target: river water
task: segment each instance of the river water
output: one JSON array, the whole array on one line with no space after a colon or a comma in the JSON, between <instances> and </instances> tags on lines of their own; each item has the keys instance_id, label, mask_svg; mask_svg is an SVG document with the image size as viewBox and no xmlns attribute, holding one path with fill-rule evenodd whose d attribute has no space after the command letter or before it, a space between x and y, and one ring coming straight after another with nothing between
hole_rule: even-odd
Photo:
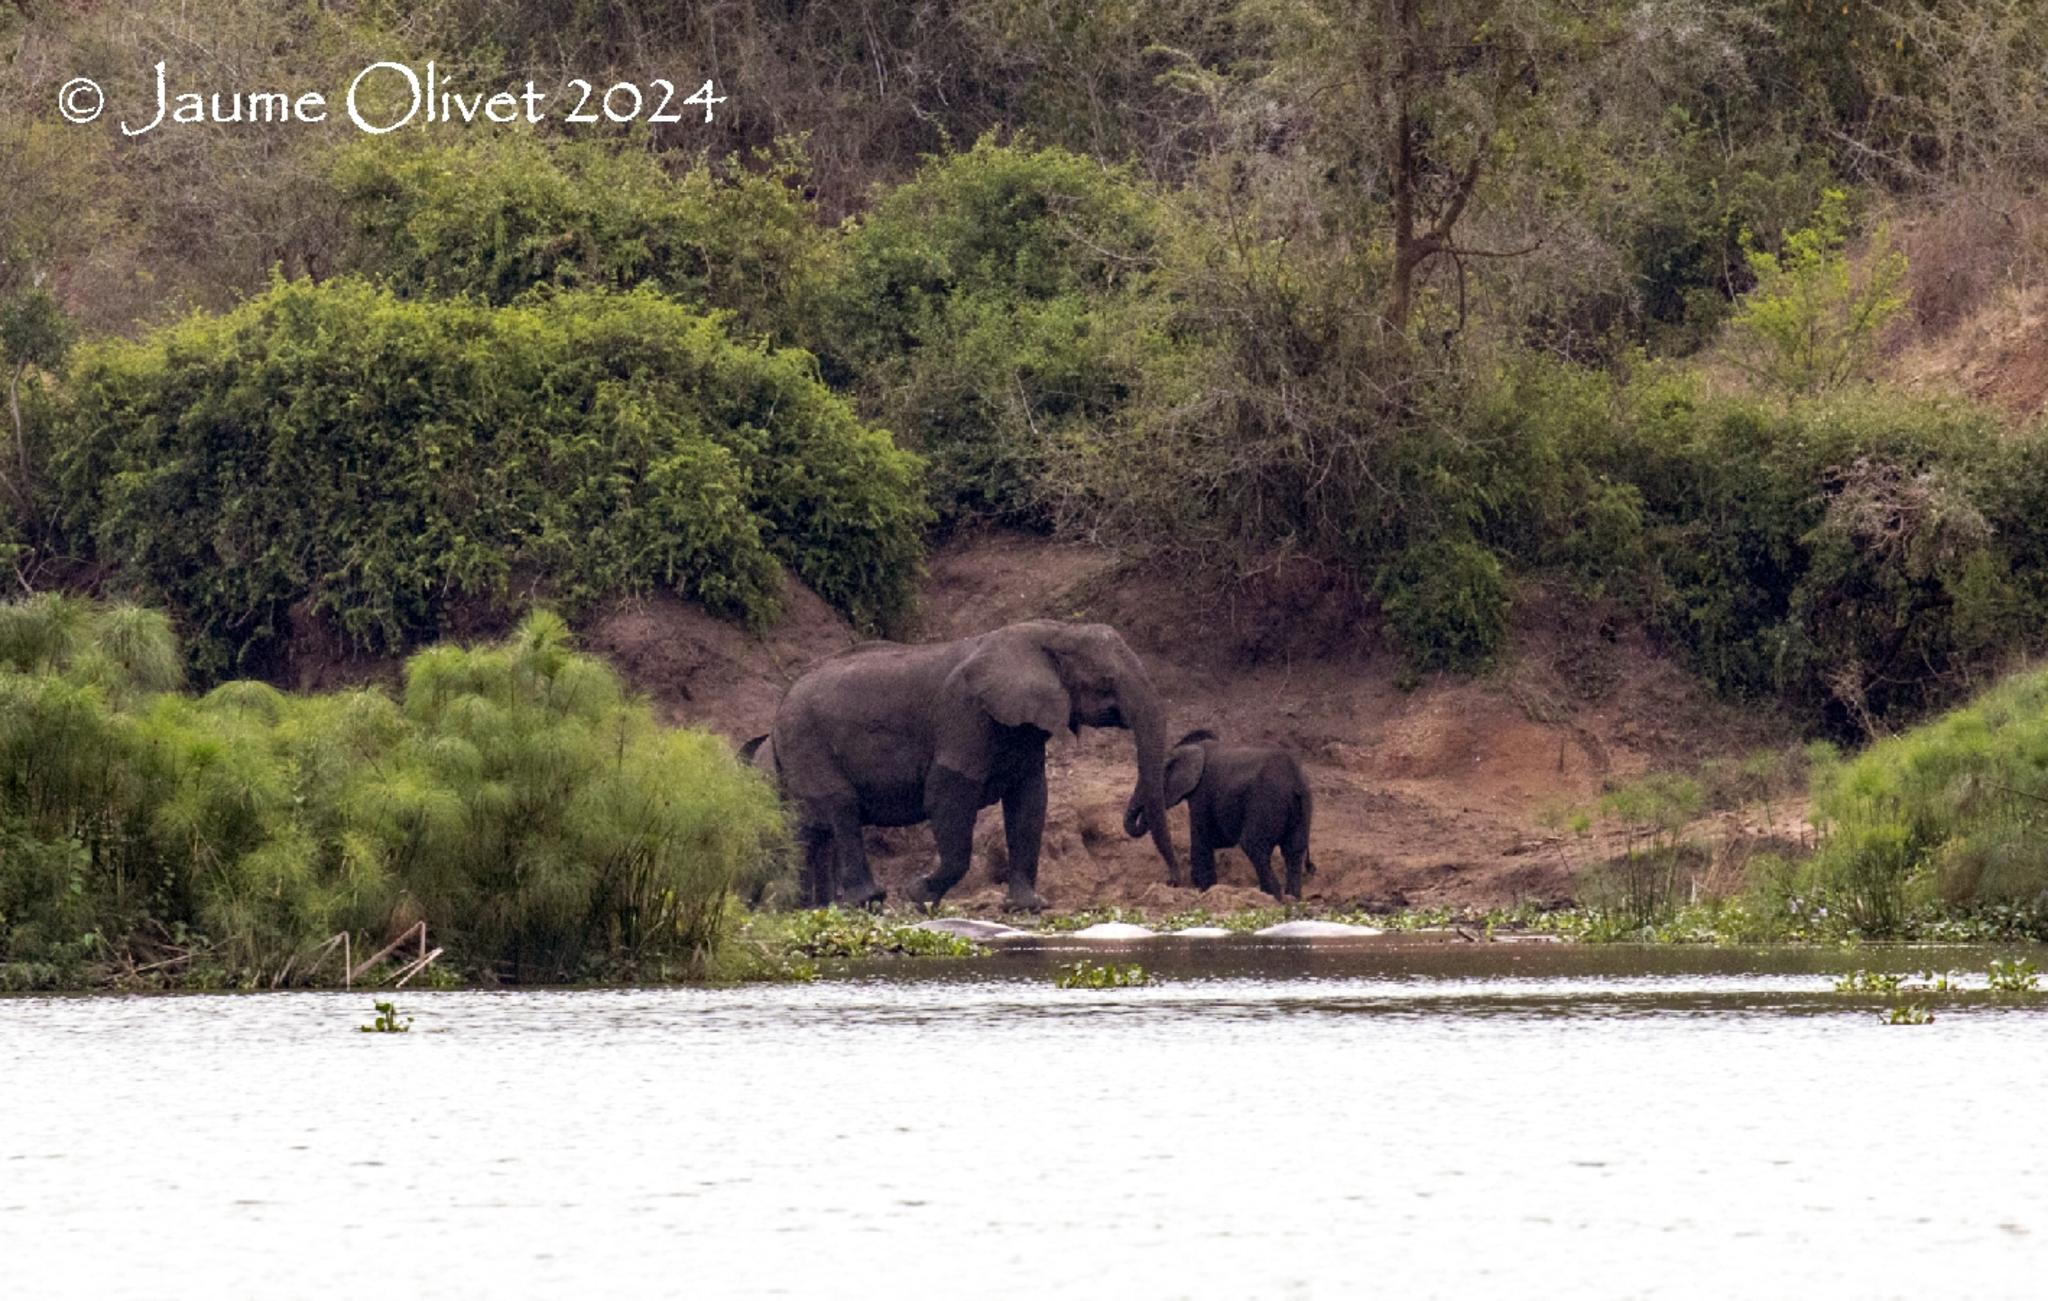
<instances>
[{"instance_id":1,"label":"river water","mask_svg":"<svg viewBox=\"0 0 2048 1301\"><path fill-rule=\"evenodd\" d=\"M367 993L0 999L0 1294L8 1297L587 1296L1293 1297L1322 1296L2040 1296L2048 1286L2048 1003L1973 995L1936 1001L1933 1025L1885 1026L1881 1000L1832 994L1828 973L1856 968L1976 970L2014 950L1714 951L1387 943L1276 945L1233 940L1129 948L1163 979L1147 989L1059 991L1047 974L1077 953L1049 947L971 963L898 964L812 985L706 990L402 993L411 1033L366 1035Z\"/></svg>"}]
</instances>

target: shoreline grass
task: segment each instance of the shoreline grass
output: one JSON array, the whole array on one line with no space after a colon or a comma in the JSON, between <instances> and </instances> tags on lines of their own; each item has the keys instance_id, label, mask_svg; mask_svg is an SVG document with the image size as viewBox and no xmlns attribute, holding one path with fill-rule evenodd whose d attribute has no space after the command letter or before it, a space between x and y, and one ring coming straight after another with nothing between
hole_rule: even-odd
<instances>
[{"instance_id":1,"label":"shoreline grass","mask_svg":"<svg viewBox=\"0 0 2048 1301\"><path fill-rule=\"evenodd\" d=\"M1639 925L1623 912L1585 908L1413 908L1390 912L1297 905L1219 912L1198 908L1168 911L1129 907L1090 908L1041 918L1026 928L1054 938L1101 922L1126 922L1165 932L1207 926L1245 935L1286 920L1325 920L1367 926L1395 935L1448 934L1472 943L1537 935L1582 945L1642 944L1662 947L1896 950L1921 945L2048 944L2048 916L2028 910L1991 908L1968 912L1928 910L1909 917L1898 935L1869 936L1832 914L1768 926L1737 901L1689 905L1650 925ZM589 971L572 980L508 982L523 988L616 988L805 981L831 978L853 963L982 958L998 950L967 939L917 927L927 915L913 911L870 913L839 908L785 912L736 910L729 943L713 965L625 962ZM138 972L107 961L0 963L0 995L26 993L240 992L257 989L231 968L201 960L172 971ZM488 988L505 986L491 971L437 965L423 972L411 989ZM1996 966L2016 987L2048 963L2019 956ZM1851 983L1844 993L1890 993L1889 977L1872 977L1869 987ZM342 989L338 971L293 988Z\"/></svg>"}]
</instances>

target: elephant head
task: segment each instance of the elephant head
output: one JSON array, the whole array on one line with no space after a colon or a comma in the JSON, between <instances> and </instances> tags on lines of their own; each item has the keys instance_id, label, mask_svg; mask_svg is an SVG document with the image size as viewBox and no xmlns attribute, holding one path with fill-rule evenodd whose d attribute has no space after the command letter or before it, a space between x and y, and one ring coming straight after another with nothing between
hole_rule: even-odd
<instances>
[{"instance_id":1,"label":"elephant head","mask_svg":"<svg viewBox=\"0 0 2048 1301\"><path fill-rule=\"evenodd\" d=\"M1208 751L1204 743L1217 741L1217 734L1207 729L1196 729L1183 736L1168 754L1164 777L1164 802L1168 809L1187 800L1201 781L1205 769ZM1147 829L1147 819L1142 809L1133 804L1126 810L1125 831L1134 838L1144 835Z\"/></svg>"},{"instance_id":2,"label":"elephant head","mask_svg":"<svg viewBox=\"0 0 2048 1301\"><path fill-rule=\"evenodd\" d=\"M1049 733L1065 728L1077 733L1082 726L1127 728L1133 734L1137 775L1128 808L1144 811L1157 850L1167 865L1169 880L1178 884L1183 876L1164 817L1165 710L1141 662L1116 631L1106 625L1037 620L1012 625L980 637L980 646L958 669L966 688L993 720L1009 727L1029 723Z\"/></svg>"},{"instance_id":3,"label":"elephant head","mask_svg":"<svg viewBox=\"0 0 2048 1301\"><path fill-rule=\"evenodd\" d=\"M1216 734L1206 729L1198 729L1183 736L1168 754L1163 781L1164 807L1171 808L1187 800L1201 780L1206 763L1207 751L1203 743L1217 740ZM1134 838L1145 835L1152 822L1145 809L1134 802L1127 807L1124 824L1126 833Z\"/></svg>"}]
</instances>

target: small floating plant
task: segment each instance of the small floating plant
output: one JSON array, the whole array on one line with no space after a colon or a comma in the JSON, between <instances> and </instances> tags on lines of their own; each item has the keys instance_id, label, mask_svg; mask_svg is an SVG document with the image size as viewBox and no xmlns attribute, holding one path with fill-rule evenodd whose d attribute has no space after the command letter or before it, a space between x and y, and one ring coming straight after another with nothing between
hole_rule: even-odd
<instances>
[{"instance_id":1,"label":"small floating plant","mask_svg":"<svg viewBox=\"0 0 2048 1301\"><path fill-rule=\"evenodd\" d=\"M2039 970L2035 963L2025 957L2001 961L1995 960L1989 964L1988 977L1989 989L1999 993L2025 993L2039 991Z\"/></svg>"},{"instance_id":2,"label":"small floating plant","mask_svg":"<svg viewBox=\"0 0 2048 1301\"><path fill-rule=\"evenodd\" d=\"M1924 970L1915 979L1902 974L1858 970L1835 979L1834 991L1846 994L1910 995L1956 995L1970 993L1954 971ZM2040 972L2033 960L2023 958L1990 961L1985 978L1985 990L1996 996L2035 995L2040 994ZM1936 1017L1926 1004L1917 1001L1891 1006L1879 1014L1881 1022L1892 1025L1923 1025L1932 1023Z\"/></svg>"},{"instance_id":3,"label":"small floating plant","mask_svg":"<svg viewBox=\"0 0 2048 1301\"><path fill-rule=\"evenodd\" d=\"M1898 992L1904 981L1903 974L1875 972L1860 969L1847 975L1837 978L1834 985L1835 992L1865 994L1889 994Z\"/></svg>"},{"instance_id":4,"label":"small floating plant","mask_svg":"<svg viewBox=\"0 0 2048 1301\"><path fill-rule=\"evenodd\" d=\"M376 1015L374 1023L357 1027L360 1031L370 1033L400 1033L409 1031L413 1018L409 1016L401 1017L393 1002L378 1001L373 1004Z\"/></svg>"},{"instance_id":5,"label":"small floating plant","mask_svg":"<svg viewBox=\"0 0 2048 1301\"><path fill-rule=\"evenodd\" d=\"M1056 968L1055 983L1060 989L1099 989L1143 986L1152 983L1149 975L1140 964L1100 964L1082 960Z\"/></svg>"}]
</instances>

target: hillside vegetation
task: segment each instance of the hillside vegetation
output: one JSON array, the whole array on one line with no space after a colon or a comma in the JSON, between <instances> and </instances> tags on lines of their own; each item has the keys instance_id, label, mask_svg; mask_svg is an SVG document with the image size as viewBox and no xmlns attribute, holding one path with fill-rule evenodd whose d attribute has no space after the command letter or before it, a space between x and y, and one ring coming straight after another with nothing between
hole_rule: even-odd
<instances>
[{"instance_id":1,"label":"hillside vegetation","mask_svg":"<svg viewBox=\"0 0 2048 1301\"><path fill-rule=\"evenodd\" d=\"M2021 11L1885 0L1834 8L1745 0L1708 10L1494 0L1368 10L1319 4L862 6L836 16L743 4L578 8L212 2L14 16L2 30L27 78L9 101L0 281L13 392L4 543L25 586L89 580L171 609L202 676L276 672L295 619L374 654L424 644L481 602L505 609L669 587L736 618L771 619L780 565L871 629L902 620L929 512L944 527L990 519L1145 549L1228 576L1303 552L1368 600L1415 670L1475 668L1499 653L1520 577L1548 573L1656 630L1720 689L1781 700L1815 729L1857 737L1960 695L2046 627L2037 530L2041 433L1962 399L1887 391L1881 358L1899 328L1940 328L2040 264L2031 241L1936 250L1939 215L2030 201L2044 20ZM324 85L375 57L436 58L466 84L703 69L729 96L716 121L358 132L207 124L135 140L52 122L43 96L58 68L91 62L115 96L146 92L147 51L188 47L189 73ZM214 178L210 194L152 199L177 171Z\"/></svg>"},{"instance_id":2,"label":"hillside vegetation","mask_svg":"<svg viewBox=\"0 0 2048 1301\"><path fill-rule=\"evenodd\" d=\"M754 629L772 624L791 575L867 633L907 629L928 544L988 524L1110 545L1194 587L1312 573L1360 646L1398 651L1402 682L1499 666L1530 592L1559 594L1607 630L1639 629L1715 691L1838 742L1867 743L1963 702L2048 639L2048 432L2035 405L1981 403L1929 360L1983 314L2038 303L2042 278L2048 12L1951 0L1729 0L1717 5L1489 0L1359 6L1330 0L977 0L849 4L143 0L133 5L0 7L0 368L0 560L19 593L80 592L160 610L194 686L286 677L299 645L391 658L549 606L574 622L613 599L669 592ZM415 126L373 139L340 123L189 123L130 137L116 123L151 101L156 60L195 89L339 89L373 60L433 61L460 87L716 81L715 120ZM89 73L121 107L88 127L55 116L57 87ZM17 670L55 692L71 671L55 661ZM98 854L73 823L37 842Z\"/></svg>"}]
</instances>

